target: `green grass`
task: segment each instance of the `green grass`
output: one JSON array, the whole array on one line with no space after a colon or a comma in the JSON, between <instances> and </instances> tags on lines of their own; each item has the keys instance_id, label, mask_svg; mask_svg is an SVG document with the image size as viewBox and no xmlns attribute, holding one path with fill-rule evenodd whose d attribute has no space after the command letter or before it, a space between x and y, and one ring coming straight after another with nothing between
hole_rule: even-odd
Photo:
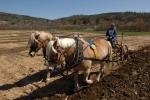
<instances>
[{"instance_id":1,"label":"green grass","mask_svg":"<svg viewBox=\"0 0 150 100\"><path fill-rule=\"evenodd\" d=\"M101 31L87 30L58 30L58 32L63 32L61 33L70 32L75 32L86 33L84 34L89 33L100 34L104 34L107 32L105 31ZM122 32L124 35L136 36L137 35L150 35L150 32L130 32L118 31L118 35L119 33L121 36Z\"/></svg>"},{"instance_id":2,"label":"green grass","mask_svg":"<svg viewBox=\"0 0 150 100\"><path fill-rule=\"evenodd\" d=\"M70 32L74 32L87 33L91 33L100 34L104 34L106 32L104 31L100 31L88 30L58 30L58 32L63 32L61 33Z\"/></svg>"}]
</instances>

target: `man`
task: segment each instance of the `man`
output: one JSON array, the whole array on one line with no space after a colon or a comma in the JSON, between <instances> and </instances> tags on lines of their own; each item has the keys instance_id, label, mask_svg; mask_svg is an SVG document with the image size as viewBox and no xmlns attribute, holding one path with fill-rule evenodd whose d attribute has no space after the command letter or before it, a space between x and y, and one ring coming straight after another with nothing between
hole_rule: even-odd
<instances>
[{"instance_id":1,"label":"man","mask_svg":"<svg viewBox=\"0 0 150 100\"><path fill-rule=\"evenodd\" d=\"M108 28L106 32L107 40L109 40L111 42L112 48L115 48L115 44L116 38L117 33L116 28L114 23L111 23L110 27Z\"/></svg>"}]
</instances>

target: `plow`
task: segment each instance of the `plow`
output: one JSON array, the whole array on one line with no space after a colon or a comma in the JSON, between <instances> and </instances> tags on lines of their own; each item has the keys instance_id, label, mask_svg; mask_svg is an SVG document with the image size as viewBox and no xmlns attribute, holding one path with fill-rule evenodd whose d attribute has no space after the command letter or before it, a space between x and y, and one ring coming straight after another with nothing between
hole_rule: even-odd
<instances>
[{"instance_id":1,"label":"plow","mask_svg":"<svg viewBox=\"0 0 150 100\"><path fill-rule=\"evenodd\" d=\"M128 46L123 43L123 33L122 33L121 37L121 41L120 44L117 40L116 42L115 46L116 45L114 49L113 47L112 53L113 51L112 56L112 60L118 63L118 64L123 63L126 61L129 55L129 51Z\"/></svg>"}]
</instances>

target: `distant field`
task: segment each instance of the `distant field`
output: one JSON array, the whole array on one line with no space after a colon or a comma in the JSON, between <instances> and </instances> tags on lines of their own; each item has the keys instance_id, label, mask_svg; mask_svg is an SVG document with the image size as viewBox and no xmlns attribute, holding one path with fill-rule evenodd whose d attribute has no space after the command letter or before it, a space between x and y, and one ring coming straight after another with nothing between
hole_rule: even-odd
<instances>
[{"instance_id":1,"label":"distant field","mask_svg":"<svg viewBox=\"0 0 150 100\"><path fill-rule=\"evenodd\" d=\"M68 32L75 32L86 33L90 33L101 34L105 34L107 32L105 31L100 31L86 30L60 30L57 32L63 32L61 33ZM150 32L128 32L118 31L118 34L122 34L123 33L125 35L135 36L136 35L150 35Z\"/></svg>"},{"instance_id":2,"label":"distant field","mask_svg":"<svg viewBox=\"0 0 150 100\"><path fill-rule=\"evenodd\" d=\"M58 33L62 33L75 32L84 33L88 33L101 34L105 34L106 31L100 31L86 30L45 30L48 31L52 32L56 33L54 32ZM150 35L150 32L128 32L118 31L118 34L122 34L123 33L125 35L135 36L138 35ZM17 33L15 32L20 33L24 33L33 31L35 30L0 30L0 33L4 33L2 32L9 33L9 32L12 33Z\"/></svg>"},{"instance_id":3,"label":"distant field","mask_svg":"<svg viewBox=\"0 0 150 100\"><path fill-rule=\"evenodd\" d=\"M150 32L122 32L126 35L134 35L132 36L137 35L150 35ZM121 31L120 33L122 33Z\"/></svg>"},{"instance_id":4,"label":"distant field","mask_svg":"<svg viewBox=\"0 0 150 100\"><path fill-rule=\"evenodd\" d=\"M34 30L0 30L0 33L25 33L33 31Z\"/></svg>"}]
</instances>

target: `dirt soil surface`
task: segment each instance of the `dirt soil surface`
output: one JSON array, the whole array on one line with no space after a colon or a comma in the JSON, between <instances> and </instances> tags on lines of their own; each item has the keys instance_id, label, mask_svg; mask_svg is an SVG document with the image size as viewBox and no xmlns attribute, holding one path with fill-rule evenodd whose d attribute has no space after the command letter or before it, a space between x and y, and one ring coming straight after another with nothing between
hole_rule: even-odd
<instances>
[{"instance_id":1,"label":"dirt soil surface","mask_svg":"<svg viewBox=\"0 0 150 100\"><path fill-rule=\"evenodd\" d=\"M84 99L91 100L95 98L96 99L110 100L115 99L113 100L120 99L135 99L135 100L139 99L148 100L150 97L150 61L150 46L144 49L140 49L150 44L150 36L125 36L123 43L128 45L130 50L140 50L131 53L131 58L118 70L103 78L100 83L96 83L88 88L82 90L76 93L72 93L73 83L73 76L71 75L65 77L59 76L53 77L50 81L46 83L44 82L40 82L45 76L46 71L45 70L44 62L40 51L34 58L30 58L28 55L27 43L30 32L26 32L14 31L13 32L7 31L0 31L0 88L0 100L9 100L18 99L18 100L22 99L29 100L34 98L41 99L49 99L48 98L53 100L58 99ZM88 34L89 37L93 34ZM119 41L121 40L119 37Z\"/></svg>"},{"instance_id":2,"label":"dirt soil surface","mask_svg":"<svg viewBox=\"0 0 150 100\"><path fill-rule=\"evenodd\" d=\"M89 88L83 90L68 97L70 98L67 99L72 100L94 100L149 100L150 98L150 46L137 51L130 53L130 57L126 63L122 65L122 67L109 75L103 78L101 82L96 84L95 84Z\"/></svg>"}]
</instances>

